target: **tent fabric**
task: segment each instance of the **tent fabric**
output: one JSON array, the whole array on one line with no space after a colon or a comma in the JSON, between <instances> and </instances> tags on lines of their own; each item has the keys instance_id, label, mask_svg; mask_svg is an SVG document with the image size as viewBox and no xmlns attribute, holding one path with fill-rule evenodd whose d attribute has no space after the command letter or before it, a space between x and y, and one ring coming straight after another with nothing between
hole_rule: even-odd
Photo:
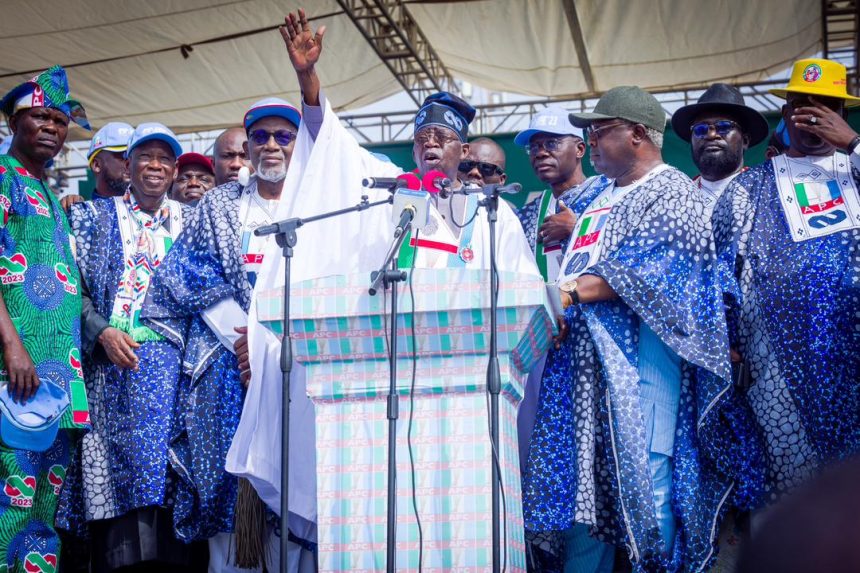
<instances>
[{"instance_id":1,"label":"tent fabric","mask_svg":"<svg viewBox=\"0 0 860 573\"><path fill-rule=\"evenodd\" d=\"M335 0L150 0L143 2L128 0L4 0L0 29L0 92L4 92L38 71L57 63L68 67L72 92L85 106L95 128L116 119L129 122L160 121L178 132L200 131L238 124L250 103L270 95L298 103L300 93L279 33L271 28L282 22L285 14L304 4L314 28L325 23L324 58L318 70L330 101L337 110L356 109L400 91L401 87ZM407 0L404 4L453 76L491 90L557 98L600 92L620 84L636 84L646 88L688 87L716 81L756 81L786 67L792 60L815 53L821 41L821 4L807 0L645 0L475 0L469 1ZM584 48L594 81L589 87L572 35L568 9L575 5ZM180 45L192 47L184 58ZM232 35L233 39L210 41Z\"/></svg>"}]
</instances>

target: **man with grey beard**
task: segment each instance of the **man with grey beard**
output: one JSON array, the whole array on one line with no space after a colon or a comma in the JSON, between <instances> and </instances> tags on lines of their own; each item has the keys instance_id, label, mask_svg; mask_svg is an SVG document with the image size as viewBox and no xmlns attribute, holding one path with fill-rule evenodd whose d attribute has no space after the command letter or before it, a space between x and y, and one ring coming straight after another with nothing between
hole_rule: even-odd
<instances>
[{"instance_id":1,"label":"man with grey beard","mask_svg":"<svg viewBox=\"0 0 860 573\"><path fill-rule=\"evenodd\" d=\"M264 564L263 546L272 532L258 517L264 515L263 505L251 485L224 471L226 454L239 421L250 373L246 324L251 295L270 237L256 237L253 230L274 221L301 118L299 110L279 98L268 98L254 104L246 114L243 125L248 137L242 146L255 171L247 185L232 180L205 193L185 225L187 229L155 274L142 315L145 322L184 351L183 361L193 375L177 393L180 436L173 444L171 460L183 479L176 490L175 523L177 534L186 541L209 539L210 571L230 571L262 568L277 569L277 560Z\"/></svg>"},{"instance_id":2,"label":"man with grey beard","mask_svg":"<svg viewBox=\"0 0 860 573\"><path fill-rule=\"evenodd\" d=\"M759 112L745 105L743 96L736 87L722 83L715 83L709 87L696 103L679 108L672 117L672 129L684 140L691 143L693 160L701 174L695 181L708 205L712 208L724 190L735 177L744 170L744 151L762 141L768 136L769 128L767 121Z\"/></svg>"}]
</instances>

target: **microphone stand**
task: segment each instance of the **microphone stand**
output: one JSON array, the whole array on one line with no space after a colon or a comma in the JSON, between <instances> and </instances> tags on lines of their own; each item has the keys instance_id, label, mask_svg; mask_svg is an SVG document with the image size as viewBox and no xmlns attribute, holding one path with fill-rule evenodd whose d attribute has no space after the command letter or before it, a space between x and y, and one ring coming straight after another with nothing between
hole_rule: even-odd
<instances>
[{"instance_id":1,"label":"microphone stand","mask_svg":"<svg viewBox=\"0 0 860 573\"><path fill-rule=\"evenodd\" d=\"M290 294L291 262L293 255L293 250L297 243L297 229L307 223L335 217L346 213L362 211L376 206L393 203L393 197L370 203L367 196L363 195L360 203L354 206L305 218L294 217L261 227L254 231L256 236L276 235L276 242L281 249L284 260L284 283L282 327L283 335L281 340L280 367L282 374L282 423L280 521L280 573L288 573L289 533L288 503L289 479L289 448L290 376L293 365L293 359L290 335Z\"/></svg>"},{"instance_id":2,"label":"microphone stand","mask_svg":"<svg viewBox=\"0 0 860 573\"><path fill-rule=\"evenodd\" d=\"M501 519L500 484L499 413L499 399L501 388L501 379L497 343L497 303L499 287L496 253L496 224L498 217L499 191L497 185L489 191L484 199L478 203L486 208L489 228L490 260L490 302L491 306L490 327L490 351L486 377L487 389L490 399L490 430L493 454L491 462L492 496L492 553L493 573L499 573L501 566Z\"/></svg>"},{"instance_id":3,"label":"microphone stand","mask_svg":"<svg viewBox=\"0 0 860 573\"><path fill-rule=\"evenodd\" d=\"M501 491L499 436L499 398L501 390L501 379L497 343L497 304L499 285L496 252L496 223L498 219L498 204L500 193L515 193L521 191L521 184L513 183L508 185L490 184L480 187L476 185L467 186L455 191L445 187L440 191L440 196L444 198L457 194L465 195L476 194L485 195L477 204L486 209L489 228L490 262L490 341L489 358L486 375L486 382L490 403L490 432L493 457L491 461L492 529L492 573L499 573L501 569L501 509L500 496Z\"/></svg>"},{"instance_id":4,"label":"microphone stand","mask_svg":"<svg viewBox=\"0 0 860 573\"><path fill-rule=\"evenodd\" d=\"M406 280L408 273L397 269L396 257L412 225L413 214L402 227L402 232L395 234L395 239L388 251L380 269L371 274L371 285L368 291L371 296L375 296L381 283L386 291L390 286L391 294L390 322L391 324L389 366L389 390L387 398L388 440L387 492L386 573L394 573L396 569L396 438L397 430L396 425L399 414L399 404L396 386L397 378L397 336L398 296L396 283Z\"/></svg>"}]
</instances>

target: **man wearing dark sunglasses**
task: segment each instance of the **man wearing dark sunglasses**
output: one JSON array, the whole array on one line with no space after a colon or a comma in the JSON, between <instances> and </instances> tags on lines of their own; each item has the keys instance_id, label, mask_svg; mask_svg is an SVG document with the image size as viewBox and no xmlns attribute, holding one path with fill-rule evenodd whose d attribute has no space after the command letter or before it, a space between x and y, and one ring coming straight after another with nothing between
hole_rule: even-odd
<instances>
[{"instance_id":1,"label":"man wearing dark sunglasses","mask_svg":"<svg viewBox=\"0 0 860 573\"><path fill-rule=\"evenodd\" d=\"M255 171L246 185L239 181L230 181L204 193L186 224L187 229L158 269L142 314L146 322L185 351L183 361L195 372L192 387L179 389L183 428L176 450L180 466L193 469L194 483L183 481L177 486L179 499L196 499L195 503L178 504L174 511L178 531L186 540L208 540L211 563L233 563L234 553L249 557L241 567L258 567L267 556L269 570L277 567L272 555L248 553L245 547L263 547L273 532L265 528L234 531L234 523L254 523L250 516L264 512L262 501L247 481L241 480L224 470L230 438L237 428L251 374L247 329L251 293L273 236L255 237L254 229L274 222L302 117L297 109L282 99L269 97L252 105L244 117L243 128L248 136L242 147ZM186 339L177 338L176 333L189 332Z\"/></svg>"},{"instance_id":2,"label":"man wearing dark sunglasses","mask_svg":"<svg viewBox=\"0 0 860 573\"><path fill-rule=\"evenodd\" d=\"M693 161L701 173L694 181L712 206L731 181L744 168L744 151L764 140L768 135L769 127L765 118L757 111L745 105L744 97L736 87L721 83L715 83L708 88L696 103L679 108L672 117L672 127L681 139L691 143Z\"/></svg>"},{"instance_id":3,"label":"man wearing dark sunglasses","mask_svg":"<svg viewBox=\"0 0 860 573\"><path fill-rule=\"evenodd\" d=\"M493 140L482 136L470 142L467 158L461 162L458 171L458 175L461 180L481 186L489 184L504 184L507 178L505 168L506 159L504 150Z\"/></svg>"},{"instance_id":4,"label":"man wearing dark sunglasses","mask_svg":"<svg viewBox=\"0 0 860 573\"><path fill-rule=\"evenodd\" d=\"M774 502L834 461L847 459L860 452L860 360L860 285L860 135L844 120L845 107L860 105L860 98L848 94L846 66L834 61L815 58L795 61L788 85L769 92L786 100L781 112L789 137L785 152L739 175L729 185L714 209L713 220L726 297L727 312L733 321L732 345L749 365L749 382L742 387L745 401L750 405L765 451L756 459L763 482L752 509ZM760 514L752 511L753 544Z\"/></svg>"}]
</instances>

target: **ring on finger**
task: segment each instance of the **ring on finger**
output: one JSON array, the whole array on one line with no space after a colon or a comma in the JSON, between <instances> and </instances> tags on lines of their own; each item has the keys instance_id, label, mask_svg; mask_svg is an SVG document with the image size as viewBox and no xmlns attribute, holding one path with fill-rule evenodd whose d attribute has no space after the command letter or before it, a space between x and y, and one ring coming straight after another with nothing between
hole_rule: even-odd
<instances>
[{"instance_id":1,"label":"ring on finger","mask_svg":"<svg viewBox=\"0 0 860 573\"><path fill-rule=\"evenodd\" d=\"M816 116L812 116L809 121L810 124L815 125L817 124L817 118Z\"/></svg>"}]
</instances>

